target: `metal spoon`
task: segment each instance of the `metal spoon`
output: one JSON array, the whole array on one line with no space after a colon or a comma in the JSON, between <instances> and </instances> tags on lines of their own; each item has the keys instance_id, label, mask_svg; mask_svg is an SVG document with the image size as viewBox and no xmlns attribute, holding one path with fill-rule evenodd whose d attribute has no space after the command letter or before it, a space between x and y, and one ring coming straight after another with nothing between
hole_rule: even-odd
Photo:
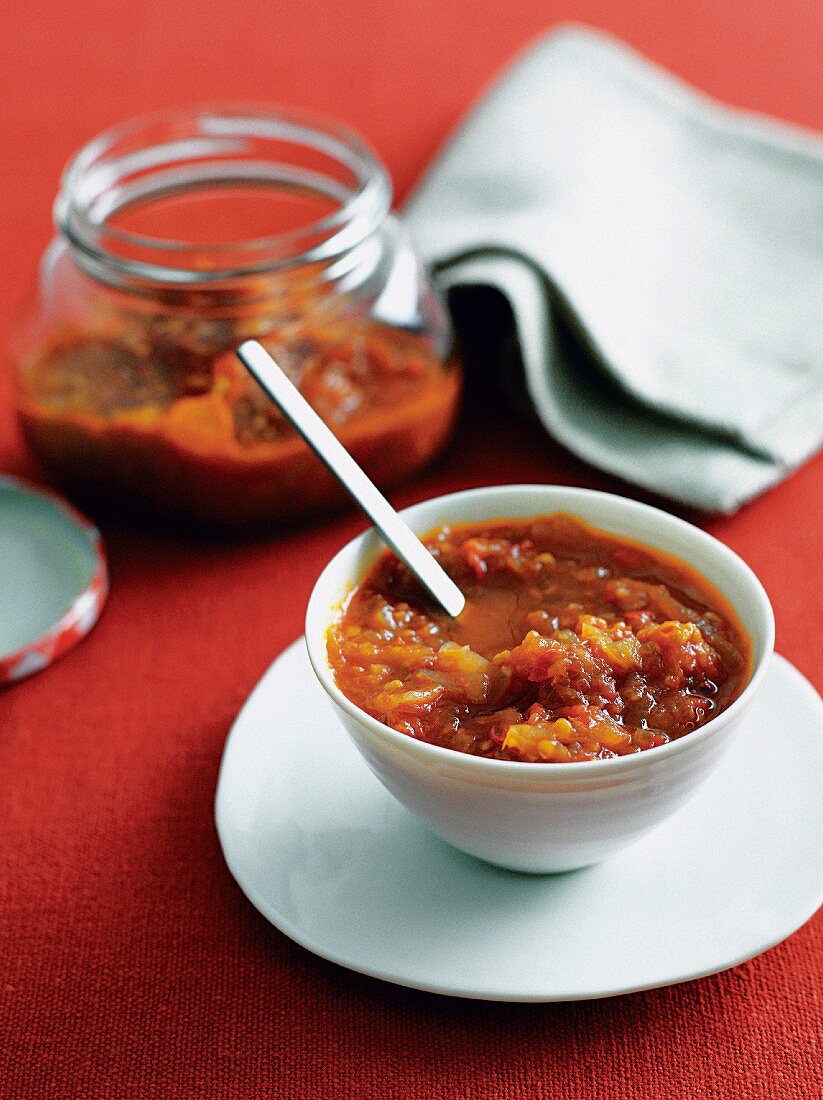
<instances>
[{"instance_id":1,"label":"metal spoon","mask_svg":"<svg viewBox=\"0 0 823 1100\"><path fill-rule=\"evenodd\" d=\"M458 617L465 605L464 595L308 403L261 344L254 340L247 340L238 348L236 354L269 397L372 521L384 539L430 594L451 617Z\"/></svg>"}]
</instances>

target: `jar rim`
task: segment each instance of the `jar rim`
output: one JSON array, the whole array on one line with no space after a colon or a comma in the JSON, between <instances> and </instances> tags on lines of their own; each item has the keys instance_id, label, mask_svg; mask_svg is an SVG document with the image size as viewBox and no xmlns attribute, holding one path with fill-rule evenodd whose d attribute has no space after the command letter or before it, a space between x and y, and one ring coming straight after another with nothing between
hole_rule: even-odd
<instances>
[{"instance_id":1,"label":"jar rim","mask_svg":"<svg viewBox=\"0 0 823 1100\"><path fill-rule=\"evenodd\" d=\"M331 262L354 250L373 234L389 212L393 194L386 168L361 136L338 122L302 111L248 104L224 104L165 110L139 116L100 133L76 153L64 170L54 209L55 222L82 268L107 282L113 277L179 286L231 281L299 265ZM242 185L267 170L330 197L336 204L332 211L299 227L229 242L198 243L150 236L107 224L111 215L138 200L150 201L153 194L171 194L202 183L230 180ZM305 149L328 162L329 172L291 166L265 152L265 142ZM193 252L209 258L208 266L188 267L180 260ZM264 145L254 162L242 159L256 141ZM333 168L347 175L343 181L330 174Z\"/></svg>"}]
</instances>

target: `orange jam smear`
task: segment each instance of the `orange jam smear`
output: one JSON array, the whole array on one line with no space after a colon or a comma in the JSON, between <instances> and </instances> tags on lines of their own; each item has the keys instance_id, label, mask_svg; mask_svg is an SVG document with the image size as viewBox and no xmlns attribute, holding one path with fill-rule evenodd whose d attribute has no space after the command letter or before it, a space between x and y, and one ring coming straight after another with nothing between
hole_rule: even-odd
<instances>
[{"instance_id":1,"label":"orange jam smear","mask_svg":"<svg viewBox=\"0 0 823 1100\"><path fill-rule=\"evenodd\" d=\"M659 551L607 534L563 513L526 520L503 520L438 528L423 541L466 596L466 610L455 621L426 598L404 565L390 552L380 557L357 587L328 636L328 652L338 686L351 701L378 720L407 735L448 749L494 759L536 763L587 761L637 753L685 736L725 709L742 691L750 675L751 644L735 613L720 592L688 565Z\"/></svg>"},{"instance_id":2,"label":"orange jam smear","mask_svg":"<svg viewBox=\"0 0 823 1100\"><path fill-rule=\"evenodd\" d=\"M308 515L343 501L342 490L246 372L231 350L250 335L260 339L317 411L375 480L388 486L429 461L444 445L455 418L460 388L459 370L441 361L428 338L366 319L321 324L300 313L299 302L292 315L274 325L253 316L241 322L189 314L101 316L95 330L64 331L36 349L20 372L18 409L24 434L46 469L60 481L87 489L114 489L167 514L236 525Z\"/></svg>"}]
</instances>

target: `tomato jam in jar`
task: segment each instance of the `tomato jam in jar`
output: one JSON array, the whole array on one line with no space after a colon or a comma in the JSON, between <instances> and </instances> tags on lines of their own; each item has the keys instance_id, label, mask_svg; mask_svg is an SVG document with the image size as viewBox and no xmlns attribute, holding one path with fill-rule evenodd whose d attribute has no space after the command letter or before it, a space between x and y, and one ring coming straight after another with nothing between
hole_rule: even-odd
<instances>
[{"instance_id":1,"label":"tomato jam in jar","mask_svg":"<svg viewBox=\"0 0 823 1100\"><path fill-rule=\"evenodd\" d=\"M232 350L249 337L259 339L373 479L385 488L424 465L442 449L454 421L461 383L444 305L428 282L403 227L390 212L391 188L386 171L362 141L339 126L277 111L195 110L164 114L125 125L94 140L68 166L54 211L59 233L43 258L36 307L19 328L15 349L18 412L25 439L51 478L83 499L102 497L201 527L251 530L318 513L343 501L341 488L250 378Z\"/></svg>"}]
</instances>

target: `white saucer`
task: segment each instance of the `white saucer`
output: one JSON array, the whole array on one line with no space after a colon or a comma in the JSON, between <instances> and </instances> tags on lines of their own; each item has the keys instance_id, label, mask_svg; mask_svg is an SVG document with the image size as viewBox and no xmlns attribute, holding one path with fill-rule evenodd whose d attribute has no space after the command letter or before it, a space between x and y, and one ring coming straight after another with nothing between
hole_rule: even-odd
<instances>
[{"instance_id":1,"label":"white saucer","mask_svg":"<svg viewBox=\"0 0 823 1100\"><path fill-rule=\"evenodd\" d=\"M746 725L709 782L681 812L631 849L595 867L555 876L528 876L491 867L457 851L434 836L384 790L357 753L312 675L302 640L285 651L264 676L237 719L225 748L216 798L216 823L227 864L248 898L277 928L314 953L357 971L410 987L466 997L516 1001L556 1001L603 997L685 981L729 968L777 944L803 924L823 901L823 846L820 829L823 782L823 704L811 685L785 660L776 656Z\"/></svg>"}]
</instances>

